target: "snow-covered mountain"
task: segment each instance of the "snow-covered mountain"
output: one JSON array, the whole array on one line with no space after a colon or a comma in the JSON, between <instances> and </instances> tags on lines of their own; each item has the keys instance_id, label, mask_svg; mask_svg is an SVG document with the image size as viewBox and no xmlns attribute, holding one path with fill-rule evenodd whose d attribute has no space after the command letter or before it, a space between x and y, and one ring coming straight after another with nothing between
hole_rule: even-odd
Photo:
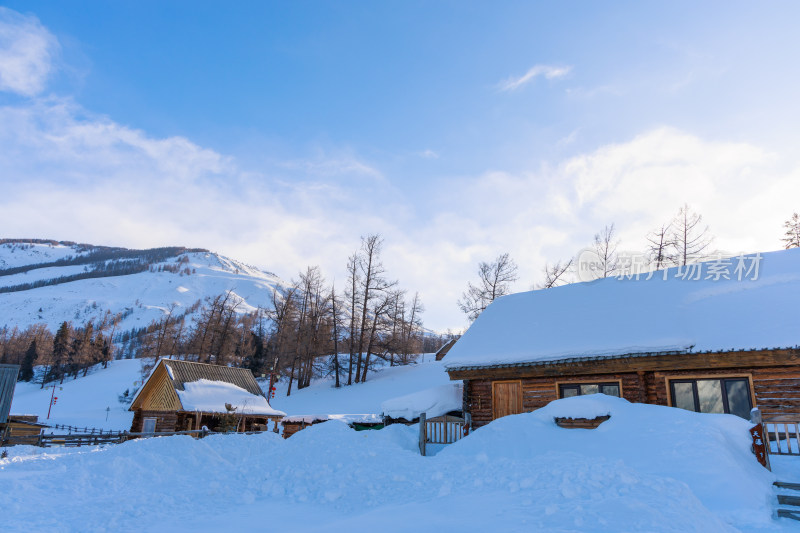
<instances>
[{"instance_id":1,"label":"snow-covered mountain","mask_svg":"<svg viewBox=\"0 0 800 533\"><path fill-rule=\"evenodd\" d=\"M191 312L193 305L207 297L213 297L231 290L245 301L240 308L244 311L253 311L259 306L268 306L274 289L286 285L276 275L208 251L175 247L144 250L103 247L75 243L37 240L0 240L0 325L25 327L35 323L46 323L52 331L66 319L78 325L101 318L107 311L123 317L118 326L118 332L145 326L162 317L171 305L175 305L175 313Z\"/></svg>"}]
</instances>

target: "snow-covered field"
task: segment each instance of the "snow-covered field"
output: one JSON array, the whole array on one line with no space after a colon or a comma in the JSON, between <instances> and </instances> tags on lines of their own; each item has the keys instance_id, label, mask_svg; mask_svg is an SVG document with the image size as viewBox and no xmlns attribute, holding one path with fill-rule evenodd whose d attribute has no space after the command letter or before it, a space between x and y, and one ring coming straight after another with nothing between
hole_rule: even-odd
<instances>
[{"instance_id":1,"label":"snow-covered field","mask_svg":"<svg viewBox=\"0 0 800 533\"><path fill-rule=\"evenodd\" d=\"M101 448L65 449L10 448L8 458L0 461L0 501L4 531L253 531L260 530L309 531L586 531L609 532L640 531L711 532L758 531L798 531L797 522L772 519L774 495L771 484L775 476L759 466L750 453L746 422L731 415L707 415L599 396L585 396L558 401L539 411L499 419L432 457L418 456L416 428L397 425L378 431L355 432L336 420L311 427L285 441L273 434L213 436L199 441L186 437L161 437ZM595 430L560 429L553 422L554 415L582 416L609 412L612 418Z\"/></svg>"},{"instance_id":2,"label":"snow-covered field","mask_svg":"<svg viewBox=\"0 0 800 533\"><path fill-rule=\"evenodd\" d=\"M53 424L63 424L82 427L92 427L100 429L130 430L133 414L127 410L129 406L119 403L118 396L128 390L132 393L136 386L136 382L141 382L142 359L111 361L106 369L95 365L86 377L81 376L76 379L68 378L61 384L56 383L55 395L58 399L51 411L50 420L46 419L54 384L48 384L48 389L42 389L39 384L23 382L18 382L15 389L11 412L15 414L27 414L38 415L41 422Z\"/></svg>"}]
</instances>

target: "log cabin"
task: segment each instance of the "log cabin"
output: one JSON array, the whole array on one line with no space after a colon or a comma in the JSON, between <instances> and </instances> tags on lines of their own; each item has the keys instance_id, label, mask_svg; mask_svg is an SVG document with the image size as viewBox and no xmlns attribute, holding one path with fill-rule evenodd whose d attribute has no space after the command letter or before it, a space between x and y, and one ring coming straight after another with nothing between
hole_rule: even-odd
<instances>
[{"instance_id":1,"label":"log cabin","mask_svg":"<svg viewBox=\"0 0 800 533\"><path fill-rule=\"evenodd\" d=\"M502 416L535 410L558 398L597 393L621 397L630 401L671 406L699 412L727 413L749 418L750 408L759 407L766 419L800 418L800 321L796 312L800 296L800 248L776 252L726 258L653 272L604 279L500 297L487 307L450 351L444 363L450 379L464 381L464 408L471 416L472 426L478 428Z\"/></svg>"},{"instance_id":2,"label":"log cabin","mask_svg":"<svg viewBox=\"0 0 800 533\"><path fill-rule=\"evenodd\" d=\"M238 419L237 432L266 430L272 421L274 431L278 431L278 423L286 414L272 408L249 369L231 367L168 359L160 359L134 398L130 410L135 412L130 432L151 434L198 430L205 427L212 431L217 430L225 416L229 414L228 406L234 408L232 412Z\"/></svg>"}]
</instances>

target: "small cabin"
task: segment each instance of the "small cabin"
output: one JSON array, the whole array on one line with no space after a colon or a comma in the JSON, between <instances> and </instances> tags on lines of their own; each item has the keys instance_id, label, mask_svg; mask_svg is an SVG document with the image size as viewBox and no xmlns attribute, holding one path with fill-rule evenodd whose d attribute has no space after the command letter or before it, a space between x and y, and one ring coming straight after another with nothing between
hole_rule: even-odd
<instances>
[{"instance_id":1,"label":"small cabin","mask_svg":"<svg viewBox=\"0 0 800 533\"><path fill-rule=\"evenodd\" d=\"M492 302L451 349L444 363L450 379L464 382L464 410L470 413L473 427L480 427L500 417L535 410L559 398L598 393L621 397L630 401L677 407L697 412L733 414L748 419L752 408L759 408L767 420L781 417L800 418L800 325L796 311L800 296L800 248L776 252L734 257L619 278L611 278L504 296Z\"/></svg>"},{"instance_id":2,"label":"small cabin","mask_svg":"<svg viewBox=\"0 0 800 533\"><path fill-rule=\"evenodd\" d=\"M238 432L278 430L278 423L286 414L272 408L249 369L167 359L160 359L132 402L130 410L135 412L130 432L151 434L199 430L205 427L212 431L230 428L231 416L235 417L235 427Z\"/></svg>"}]
</instances>

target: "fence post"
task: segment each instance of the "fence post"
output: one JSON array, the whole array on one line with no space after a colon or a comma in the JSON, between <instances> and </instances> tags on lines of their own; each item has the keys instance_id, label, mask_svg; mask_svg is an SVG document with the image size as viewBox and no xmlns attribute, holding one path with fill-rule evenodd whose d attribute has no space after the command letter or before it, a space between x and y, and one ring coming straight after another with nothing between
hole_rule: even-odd
<instances>
[{"instance_id":1,"label":"fence post","mask_svg":"<svg viewBox=\"0 0 800 533\"><path fill-rule=\"evenodd\" d=\"M419 433L419 446L421 455L424 456L426 455L426 443L427 439L426 430L426 413L420 413L419 422L420 426Z\"/></svg>"},{"instance_id":2,"label":"fence post","mask_svg":"<svg viewBox=\"0 0 800 533\"><path fill-rule=\"evenodd\" d=\"M755 425L749 430L753 439L753 452L756 456L757 460L766 468L771 471L771 467L769 457L770 446L768 433L766 433L766 425L763 423L761 411L757 408L753 408L750 413L751 417L751 423Z\"/></svg>"}]
</instances>

